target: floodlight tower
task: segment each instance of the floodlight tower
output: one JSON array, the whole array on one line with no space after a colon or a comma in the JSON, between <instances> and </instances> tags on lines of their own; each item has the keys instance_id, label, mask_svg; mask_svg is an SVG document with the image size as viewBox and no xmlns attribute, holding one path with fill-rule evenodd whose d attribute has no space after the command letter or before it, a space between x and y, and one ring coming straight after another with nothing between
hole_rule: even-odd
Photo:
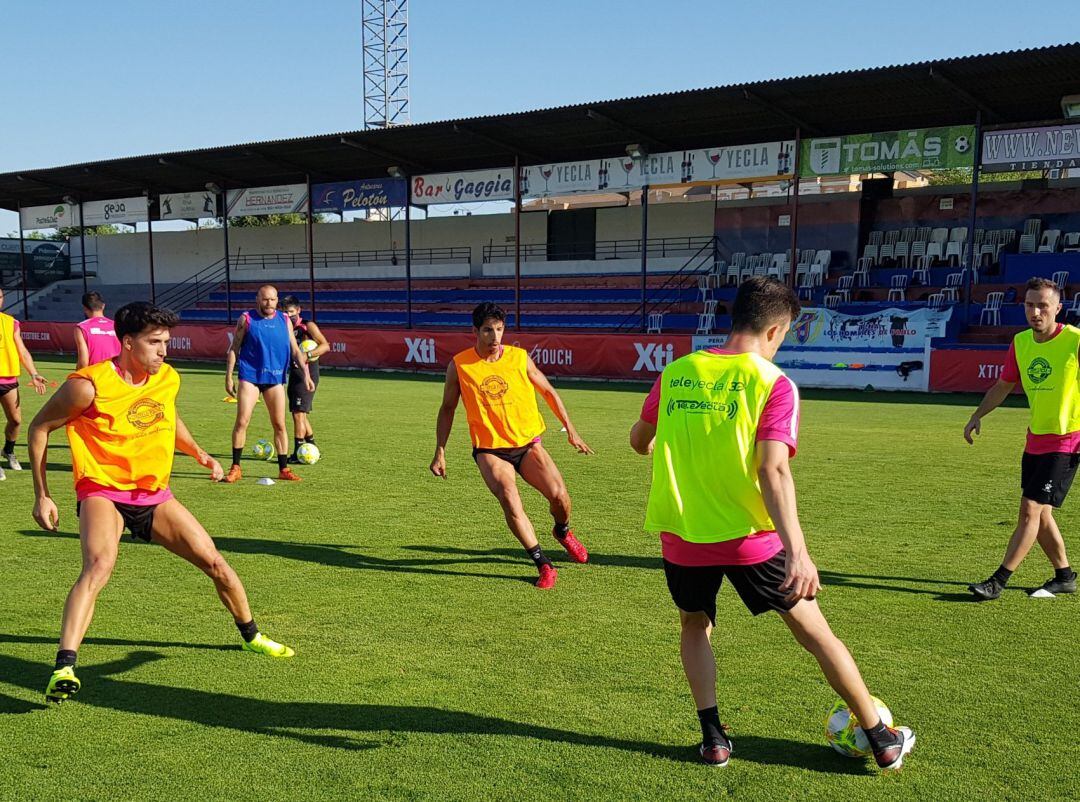
<instances>
[{"instance_id":1,"label":"floodlight tower","mask_svg":"<svg viewBox=\"0 0 1080 802\"><path fill-rule=\"evenodd\" d=\"M390 127L409 123L409 65L407 0L362 0L364 122L365 129Z\"/></svg>"}]
</instances>

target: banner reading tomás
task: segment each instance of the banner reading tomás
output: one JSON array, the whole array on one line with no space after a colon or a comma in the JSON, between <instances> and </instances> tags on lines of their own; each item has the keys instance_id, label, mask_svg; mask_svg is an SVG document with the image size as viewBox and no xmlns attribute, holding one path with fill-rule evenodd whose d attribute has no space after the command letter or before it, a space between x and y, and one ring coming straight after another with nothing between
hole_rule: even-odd
<instances>
[{"instance_id":1,"label":"banner reading tom\u00e1s","mask_svg":"<svg viewBox=\"0 0 1080 802\"><path fill-rule=\"evenodd\" d=\"M403 207L406 202L406 185L403 179L386 178L317 184L312 186L314 213L331 212L335 213L372 208Z\"/></svg>"},{"instance_id":2,"label":"banner reading tom\u00e1s","mask_svg":"<svg viewBox=\"0 0 1080 802\"><path fill-rule=\"evenodd\" d=\"M1001 172L1080 168L1080 125L1073 125L992 131L984 133L981 160L982 170L989 172Z\"/></svg>"},{"instance_id":3,"label":"banner reading tom\u00e1s","mask_svg":"<svg viewBox=\"0 0 1080 802\"><path fill-rule=\"evenodd\" d=\"M801 149L800 176L807 177L928 169L971 168L974 162L975 131L973 126L947 127L873 133L804 140Z\"/></svg>"},{"instance_id":4,"label":"banner reading tom\u00e1s","mask_svg":"<svg viewBox=\"0 0 1080 802\"><path fill-rule=\"evenodd\" d=\"M260 216L306 212L308 201L306 184L295 184L232 190L227 191L227 215L231 217L248 216Z\"/></svg>"}]
</instances>

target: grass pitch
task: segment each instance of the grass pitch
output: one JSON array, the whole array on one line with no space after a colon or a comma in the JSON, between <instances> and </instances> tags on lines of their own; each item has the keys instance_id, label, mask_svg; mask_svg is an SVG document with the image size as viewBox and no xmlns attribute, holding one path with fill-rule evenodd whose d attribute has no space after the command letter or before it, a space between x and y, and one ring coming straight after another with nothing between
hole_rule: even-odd
<instances>
[{"instance_id":1,"label":"grass pitch","mask_svg":"<svg viewBox=\"0 0 1080 802\"><path fill-rule=\"evenodd\" d=\"M260 627L299 651L292 661L272 661L239 652L239 637L204 575L159 548L126 540L80 656L81 695L58 709L42 706L65 596L81 565L66 439L53 435L51 485L62 514L58 536L35 530L29 472L11 473L0 487L0 798L396 799L845 799L1078 798L1080 779L1074 752L1080 667L1080 599L1031 600L1019 589L1039 585L1051 571L1036 548L999 603L971 604L964 586L996 568L1015 521L1026 409L1004 408L986 419L978 446L967 447L960 434L972 407L924 397L830 394L804 400L800 454L793 463L807 539L824 581L822 609L856 656L870 687L920 738L902 773L886 776L832 752L822 734L833 693L775 615L752 619L729 587L722 591L714 643L719 663L721 718L733 726L736 749L731 766L719 771L695 763L698 732L693 705L679 666L677 617L667 595L655 540L641 531L650 463L630 452L626 436L648 388L560 383L559 388L595 457L573 455L554 425L545 440L567 479L575 507L573 525L593 556L589 566L570 565L550 536L546 504L529 489L522 496L561 575L553 593L531 588L535 574L473 466L461 409L448 450L448 482L428 475L441 383L420 378L325 371L312 418L324 457L297 485L257 486L272 464L245 460L242 485L212 485L190 458L177 457L173 489L204 523L245 582ZM225 404L221 368L182 364L181 412L200 443L226 463L234 406ZM1077 500L1073 497L1058 518L1078 563ZM262 406L258 406L248 441L270 434ZM47 377L62 379L69 363L42 359ZM27 421L40 402L23 391Z\"/></svg>"}]
</instances>

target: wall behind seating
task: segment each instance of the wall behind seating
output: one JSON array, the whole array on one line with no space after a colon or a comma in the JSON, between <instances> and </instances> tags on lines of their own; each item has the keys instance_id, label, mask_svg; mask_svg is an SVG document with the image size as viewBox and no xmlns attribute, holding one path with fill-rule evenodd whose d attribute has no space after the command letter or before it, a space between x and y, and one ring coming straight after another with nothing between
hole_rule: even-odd
<instances>
[{"instance_id":1,"label":"wall behind seating","mask_svg":"<svg viewBox=\"0 0 1080 802\"><path fill-rule=\"evenodd\" d=\"M1000 189L991 184L981 186L976 211L976 227L990 229L1011 229L1022 231L1025 220L1034 217L1042 218L1044 230L1059 229L1063 232L1080 231L1080 189L1070 188L1021 189L1016 185ZM951 192L940 194L932 194L920 190L909 194L900 194L878 202L871 230L894 230L912 226L947 227L967 227L970 210L970 192ZM940 198L950 198L954 208L944 210L940 208Z\"/></svg>"},{"instance_id":2,"label":"wall behind seating","mask_svg":"<svg viewBox=\"0 0 1080 802\"><path fill-rule=\"evenodd\" d=\"M778 226L782 215L792 215L792 207L781 199L767 199L756 203L724 204L717 207L715 218L715 231L719 241L722 258L728 260L733 252L743 251L750 255L767 252L775 253L787 251L791 246L791 228ZM845 195L839 198L826 196L800 197L798 216L799 226L797 244L798 249L832 250L832 267L845 267L853 263L858 244L859 216L860 211L858 196Z\"/></svg>"}]
</instances>

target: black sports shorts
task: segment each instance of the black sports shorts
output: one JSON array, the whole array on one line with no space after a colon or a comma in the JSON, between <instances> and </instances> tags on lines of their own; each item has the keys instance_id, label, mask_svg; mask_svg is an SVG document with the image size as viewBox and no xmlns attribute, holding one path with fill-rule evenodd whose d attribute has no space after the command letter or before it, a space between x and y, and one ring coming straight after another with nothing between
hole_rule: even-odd
<instances>
[{"instance_id":1,"label":"black sports shorts","mask_svg":"<svg viewBox=\"0 0 1080 802\"><path fill-rule=\"evenodd\" d=\"M287 390L288 400L290 412L300 412L311 413L315 391L308 392L306 388L303 371L291 369L289 375ZM319 373L315 365L310 365L309 369L311 377L317 389L319 382Z\"/></svg>"},{"instance_id":2,"label":"black sports shorts","mask_svg":"<svg viewBox=\"0 0 1080 802\"><path fill-rule=\"evenodd\" d=\"M0 397L2 397L13 391L16 393L16 403L18 406L18 393L19 385L17 380L12 382L6 382L0 383Z\"/></svg>"},{"instance_id":3,"label":"black sports shorts","mask_svg":"<svg viewBox=\"0 0 1080 802\"><path fill-rule=\"evenodd\" d=\"M786 601L787 592L779 589L786 576L785 564L786 552L782 550L767 561L752 565L726 566L682 566L664 560L664 569L670 594L677 607L686 612L705 612L715 625L716 615L716 598L725 576L729 579L748 610L755 616L771 610L783 613L789 611L797 602Z\"/></svg>"},{"instance_id":4,"label":"black sports shorts","mask_svg":"<svg viewBox=\"0 0 1080 802\"><path fill-rule=\"evenodd\" d=\"M1042 454L1023 453L1021 468L1021 485L1023 497L1041 504L1049 504L1056 508L1062 505L1069 491L1080 461L1080 454L1058 452Z\"/></svg>"},{"instance_id":5,"label":"black sports shorts","mask_svg":"<svg viewBox=\"0 0 1080 802\"><path fill-rule=\"evenodd\" d=\"M113 504L122 517L125 526L133 536L146 542L151 542L153 519L157 505L133 505L113 501ZM79 516L82 501L76 503L76 515Z\"/></svg>"},{"instance_id":6,"label":"black sports shorts","mask_svg":"<svg viewBox=\"0 0 1080 802\"><path fill-rule=\"evenodd\" d=\"M474 447L472 453L475 462L478 454L491 454L502 460L511 464L514 468L516 472L520 474L520 465L524 458L529 452L535 444L535 442L531 442L524 446L510 449L496 449L478 448Z\"/></svg>"}]
</instances>

